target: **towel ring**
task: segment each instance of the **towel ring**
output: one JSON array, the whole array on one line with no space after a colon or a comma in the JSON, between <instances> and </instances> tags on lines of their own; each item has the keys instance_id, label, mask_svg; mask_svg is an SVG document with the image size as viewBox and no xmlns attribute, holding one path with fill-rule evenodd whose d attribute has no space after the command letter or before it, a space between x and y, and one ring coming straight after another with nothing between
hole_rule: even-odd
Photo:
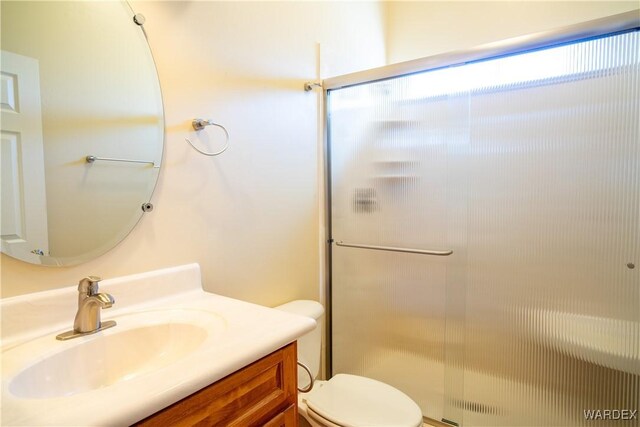
<instances>
[{"instance_id":1,"label":"towel ring","mask_svg":"<svg viewBox=\"0 0 640 427\"><path fill-rule=\"evenodd\" d=\"M297 361L297 365L301 367L305 370L308 375L310 379L310 383L306 388L302 388L298 387L298 391L302 393L306 393L312 390L312 389L314 385L314 377L310 370L306 365L299 361Z\"/></svg>"},{"instance_id":2,"label":"towel ring","mask_svg":"<svg viewBox=\"0 0 640 427\"><path fill-rule=\"evenodd\" d=\"M211 120L198 119L194 119L192 122L193 129L197 131L201 130L210 125L218 127L224 131L226 139L225 142L225 146L220 150L216 152L207 152L200 149L195 146L189 139L185 137L186 142L188 142L194 150L206 156L216 156L224 152L228 148L229 144L229 134L226 128L222 125L215 123Z\"/></svg>"}]
</instances>

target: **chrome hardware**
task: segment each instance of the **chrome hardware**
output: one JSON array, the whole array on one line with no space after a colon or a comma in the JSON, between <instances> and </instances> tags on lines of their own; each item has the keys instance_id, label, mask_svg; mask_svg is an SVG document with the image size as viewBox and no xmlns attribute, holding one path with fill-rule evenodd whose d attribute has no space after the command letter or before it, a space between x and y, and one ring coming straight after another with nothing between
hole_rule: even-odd
<instances>
[{"instance_id":1,"label":"chrome hardware","mask_svg":"<svg viewBox=\"0 0 640 427\"><path fill-rule=\"evenodd\" d=\"M147 35L143 24L146 22L146 18L141 14L135 14L133 18L133 22L140 27L146 39L148 40L148 36Z\"/></svg>"},{"instance_id":2,"label":"chrome hardware","mask_svg":"<svg viewBox=\"0 0 640 427\"><path fill-rule=\"evenodd\" d=\"M424 250L408 248L397 247L377 246L370 245L356 244L345 243L341 241L337 241L336 244L338 246L368 249L386 251L399 252L421 254L425 255L440 256L448 256L454 253L452 250L443 251L429 250Z\"/></svg>"},{"instance_id":3,"label":"chrome hardware","mask_svg":"<svg viewBox=\"0 0 640 427\"><path fill-rule=\"evenodd\" d=\"M145 23L146 19L144 16L144 15L138 13L134 15L133 20L137 25L141 26Z\"/></svg>"},{"instance_id":4,"label":"chrome hardware","mask_svg":"<svg viewBox=\"0 0 640 427\"><path fill-rule=\"evenodd\" d=\"M202 154L206 156L216 156L224 152L228 148L229 144L229 134L226 128L222 125L216 123L211 120L197 118L192 120L192 126L194 130L198 131L202 130L207 126L212 126L219 127L224 132L225 136L225 146L217 152L208 152L201 150L194 145L189 139L190 138L185 138L185 141L189 143L193 149Z\"/></svg>"},{"instance_id":5,"label":"chrome hardware","mask_svg":"<svg viewBox=\"0 0 640 427\"><path fill-rule=\"evenodd\" d=\"M100 310L112 307L115 302L114 298L110 294L104 293L98 293L100 278L95 276L88 276L80 281L78 287L78 309L74 321L74 326L73 330L60 334L56 338L59 340L66 340L81 336L92 334L116 325L116 321L101 322L101 314Z\"/></svg>"},{"instance_id":6,"label":"chrome hardware","mask_svg":"<svg viewBox=\"0 0 640 427\"><path fill-rule=\"evenodd\" d=\"M201 119L197 118L199 119L193 119L192 122L192 126L194 130L198 131L204 129L206 126L211 125L216 125L210 120Z\"/></svg>"},{"instance_id":7,"label":"chrome hardware","mask_svg":"<svg viewBox=\"0 0 640 427\"><path fill-rule=\"evenodd\" d=\"M86 162L89 163L93 163L96 161L103 161L122 162L133 163L150 164L154 166L152 167L159 168L159 166L156 166L155 162L151 161L137 160L128 159L112 158L99 157L91 155L88 156L86 156Z\"/></svg>"},{"instance_id":8,"label":"chrome hardware","mask_svg":"<svg viewBox=\"0 0 640 427\"><path fill-rule=\"evenodd\" d=\"M308 91L312 91L315 88L322 88L323 86L321 82L306 82L304 85L304 90L308 92Z\"/></svg>"},{"instance_id":9,"label":"chrome hardware","mask_svg":"<svg viewBox=\"0 0 640 427\"><path fill-rule=\"evenodd\" d=\"M141 207L143 212L151 212L153 209L154 208L153 204L149 203L143 203Z\"/></svg>"},{"instance_id":10,"label":"chrome hardware","mask_svg":"<svg viewBox=\"0 0 640 427\"><path fill-rule=\"evenodd\" d=\"M309 376L310 380L310 383L306 388L302 389L298 387L298 391L302 393L306 393L312 390L312 389L314 385L314 379L313 375L308 367L304 364L297 360L297 364L304 369Z\"/></svg>"}]
</instances>

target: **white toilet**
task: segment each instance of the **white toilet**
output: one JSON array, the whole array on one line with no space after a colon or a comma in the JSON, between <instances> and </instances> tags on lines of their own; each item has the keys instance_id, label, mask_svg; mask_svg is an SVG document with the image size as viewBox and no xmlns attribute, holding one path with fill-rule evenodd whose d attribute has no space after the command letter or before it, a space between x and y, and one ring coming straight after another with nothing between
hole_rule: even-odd
<instances>
[{"instance_id":1,"label":"white toilet","mask_svg":"<svg viewBox=\"0 0 640 427\"><path fill-rule=\"evenodd\" d=\"M313 389L306 393L299 393L298 401L299 411L312 427L422 427L422 413L417 404L404 393L384 383L364 377L344 374L339 374L327 381L314 381ZM321 349L321 328L317 327L298 340L298 360L308 367L315 379L319 373ZM318 322L325 310L318 302L306 300L297 300L274 308L284 311L313 318ZM300 389L306 389L310 383L309 375L299 367L298 374L298 385Z\"/></svg>"}]
</instances>

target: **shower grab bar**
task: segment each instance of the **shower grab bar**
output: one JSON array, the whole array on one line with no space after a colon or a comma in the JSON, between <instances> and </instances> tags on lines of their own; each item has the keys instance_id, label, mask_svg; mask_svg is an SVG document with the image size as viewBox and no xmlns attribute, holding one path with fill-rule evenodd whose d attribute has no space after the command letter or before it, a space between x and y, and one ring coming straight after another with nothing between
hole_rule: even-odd
<instances>
[{"instance_id":1,"label":"shower grab bar","mask_svg":"<svg viewBox=\"0 0 640 427\"><path fill-rule=\"evenodd\" d=\"M135 160L127 159L111 158L92 156L94 155L88 155L90 156L86 156L86 160L88 163L92 163L96 161L103 161L122 162L133 163L150 164L157 168L157 167L154 161Z\"/></svg>"},{"instance_id":2,"label":"shower grab bar","mask_svg":"<svg viewBox=\"0 0 640 427\"><path fill-rule=\"evenodd\" d=\"M449 256L453 254L452 250L443 251L414 249L410 248L394 247L380 246L357 244L345 243L342 241L336 241L337 246L368 249L386 251L409 253L437 256Z\"/></svg>"}]
</instances>

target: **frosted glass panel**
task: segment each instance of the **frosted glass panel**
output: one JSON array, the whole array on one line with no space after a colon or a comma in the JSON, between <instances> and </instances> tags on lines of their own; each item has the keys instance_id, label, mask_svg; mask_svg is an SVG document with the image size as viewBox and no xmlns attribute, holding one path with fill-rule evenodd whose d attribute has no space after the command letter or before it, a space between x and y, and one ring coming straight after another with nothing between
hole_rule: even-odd
<instances>
[{"instance_id":1,"label":"frosted glass panel","mask_svg":"<svg viewBox=\"0 0 640 427\"><path fill-rule=\"evenodd\" d=\"M640 275L626 264L638 264L640 235L639 184L638 32L536 52L543 80L498 82L474 88L471 93L470 189L468 207L468 266L465 368L464 386L467 409L464 419L465 425L589 425L584 410L638 410L640 362ZM470 65L469 72L482 69L486 75L516 67L519 56ZM564 64L569 74L545 72L546 68L556 68L558 62Z\"/></svg>"},{"instance_id":2,"label":"frosted glass panel","mask_svg":"<svg viewBox=\"0 0 640 427\"><path fill-rule=\"evenodd\" d=\"M640 236L639 32L633 32L331 91L329 95L329 131L331 174L333 349L333 375L342 372L364 375L384 381L410 394L429 418L445 418L467 426L607 425L608 420L588 421L588 417L629 414L640 407ZM451 256L443 257L336 246L340 243L433 250L454 250ZM638 416L626 425L639 425Z\"/></svg>"},{"instance_id":3,"label":"frosted glass panel","mask_svg":"<svg viewBox=\"0 0 640 427\"><path fill-rule=\"evenodd\" d=\"M468 97L451 96L429 102L406 100L409 80L397 79L370 85L360 86L331 93L332 205L333 239L342 243L441 251L452 250L449 234L449 196L447 192L449 152L456 142L467 143ZM428 416L439 419L443 417L446 286L447 262L443 257L405 253L385 252L358 248L336 247L333 254L333 371L363 375L389 383L412 396Z\"/></svg>"}]
</instances>

